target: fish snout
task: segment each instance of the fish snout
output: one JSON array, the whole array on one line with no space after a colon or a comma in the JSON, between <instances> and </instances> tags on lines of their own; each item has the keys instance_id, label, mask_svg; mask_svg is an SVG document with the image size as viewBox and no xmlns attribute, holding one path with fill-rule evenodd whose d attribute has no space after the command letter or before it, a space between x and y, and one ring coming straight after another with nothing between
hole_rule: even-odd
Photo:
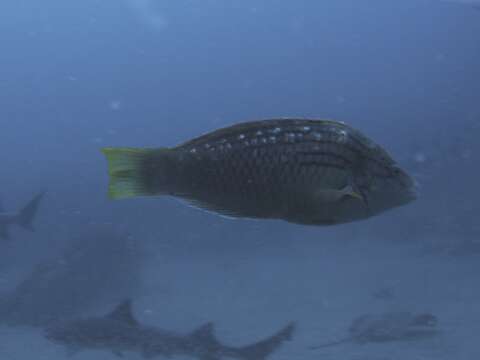
<instances>
[{"instance_id":1,"label":"fish snout","mask_svg":"<svg viewBox=\"0 0 480 360\"><path fill-rule=\"evenodd\" d=\"M420 188L420 185L417 179L408 174L407 172L397 165L392 166L392 172L393 176L397 181L400 185L402 189L404 194L408 200L412 201L417 199Z\"/></svg>"}]
</instances>

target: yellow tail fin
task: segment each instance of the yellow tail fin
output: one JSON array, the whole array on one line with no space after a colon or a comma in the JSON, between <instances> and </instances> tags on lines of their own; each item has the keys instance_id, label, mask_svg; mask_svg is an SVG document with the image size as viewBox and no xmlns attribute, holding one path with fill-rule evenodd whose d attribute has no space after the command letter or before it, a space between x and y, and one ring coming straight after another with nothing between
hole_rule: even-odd
<instances>
[{"instance_id":1,"label":"yellow tail fin","mask_svg":"<svg viewBox=\"0 0 480 360\"><path fill-rule=\"evenodd\" d=\"M110 198L115 199L119 199L145 195L149 195L149 192L145 185L143 177L142 169L149 156L152 153L153 149L129 148L103 148L102 151L106 157L108 162L108 171L110 179L109 184L109 189L108 193Z\"/></svg>"}]
</instances>

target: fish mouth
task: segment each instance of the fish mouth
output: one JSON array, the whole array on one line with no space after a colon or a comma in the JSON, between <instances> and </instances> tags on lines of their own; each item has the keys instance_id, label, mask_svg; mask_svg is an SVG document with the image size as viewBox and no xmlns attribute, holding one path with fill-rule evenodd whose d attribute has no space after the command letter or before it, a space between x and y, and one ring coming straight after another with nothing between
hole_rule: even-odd
<instances>
[{"instance_id":1,"label":"fish mouth","mask_svg":"<svg viewBox=\"0 0 480 360\"><path fill-rule=\"evenodd\" d=\"M418 189L414 188L411 188L406 191L406 198L407 202L416 201L414 200L418 199L419 195Z\"/></svg>"},{"instance_id":2,"label":"fish mouth","mask_svg":"<svg viewBox=\"0 0 480 360\"><path fill-rule=\"evenodd\" d=\"M408 173L398 166L394 166L393 171L396 175L397 180L401 184L403 196L405 198L406 202L410 202L415 200L418 198L421 185L420 184L417 179L410 175Z\"/></svg>"},{"instance_id":3,"label":"fish mouth","mask_svg":"<svg viewBox=\"0 0 480 360\"><path fill-rule=\"evenodd\" d=\"M418 199L419 193L418 195L418 190L415 188L409 188L405 190L399 198L399 204L400 206L408 204Z\"/></svg>"},{"instance_id":4,"label":"fish mouth","mask_svg":"<svg viewBox=\"0 0 480 360\"><path fill-rule=\"evenodd\" d=\"M411 201L418 199L420 192L421 188L421 184L418 181L418 180L412 177L409 179L411 180L411 184L408 189L407 192L407 198Z\"/></svg>"}]
</instances>

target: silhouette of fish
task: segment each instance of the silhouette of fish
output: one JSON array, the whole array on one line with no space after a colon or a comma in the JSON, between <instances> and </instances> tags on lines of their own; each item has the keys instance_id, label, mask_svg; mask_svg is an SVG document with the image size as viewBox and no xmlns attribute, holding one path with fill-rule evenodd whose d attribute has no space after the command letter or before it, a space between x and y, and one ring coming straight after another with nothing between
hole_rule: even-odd
<instances>
[{"instance_id":1,"label":"silhouette of fish","mask_svg":"<svg viewBox=\"0 0 480 360\"><path fill-rule=\"evenodd\" d=\"M320 345L309 347L313 350L334 346L346 343L358 343L360 344L396 341L417 340L433 336L438 333L437 324L437 318L430 314L414 314L407 312L393 312L380 315L364 315L355 319L349 329L349 335L342 339Z\"/></svg>"},{"instance_id":2,"label":"silhouette of fish","mask_svg":"<svg viewBox=\"0 0 480 360\"><path fill-rule=\"evenodd\" d=\"M250 345L239 347L224 345L214 336L214 323L208 323L189 333L184 335L150 326L140 324L133 315L131 301L126 300L105 316L70 321L52 326L47 329L45 334L46 338L67 348L67 353L71 355L83 350L107 350L120 357L126 352L137 352L147 359L159 356L168 357L182 355L196 358L200 360L220 360L225 358L243 360L263 360L276 350L286 341L291 339L294 331L294 323L290 324L273 335L263 340Z\"/></svg>"},{"instance_id":3,"label":"silhouette of fish","mask_svg":"<svg viewBox=\"0 0 480 360\"><path fill-rule=\"evenodd\" d=\"M167 195L183 198L198 207L231 217L282 219L290 222L315 225L330 225L364 219L410 202L416 198L415 182L405 173L384 150L356 130L340 122L321 120L281 119L242 123L212 132L173 148L148 149L126 148L108 148L102 149L108 160L110 180L109 194L114 199L138 196Z\"/></svg>"}]
</instances>

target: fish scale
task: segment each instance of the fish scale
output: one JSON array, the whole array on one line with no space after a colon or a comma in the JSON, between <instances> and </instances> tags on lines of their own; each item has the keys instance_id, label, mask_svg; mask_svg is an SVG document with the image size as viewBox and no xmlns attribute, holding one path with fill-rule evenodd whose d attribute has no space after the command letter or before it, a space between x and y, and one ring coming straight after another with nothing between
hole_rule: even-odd
<instances>
[{"instance_id":1,"label":"fish scale","mask_svg":"<svg viewBox=\"0 0 480 360\"><path fill-rule=\"evenodd\" d=\"M218 136L208 135L203 138L199 138L177 148L180 151L190 151L194 148L199 148L195 153L198 159L204 160L197 163L198 170L192 172L204 182L201 186L206 193L211 184L216 185L223 180L219 173L213 172L211 177L202 173L200 168L207 168L211 167L234 173L234 183L229 179L224 179L232 186L228 188L224 186L214 186L216 194L212 196L224 198L229 196L241 203L246 200L256 201L268 209L283 208L284 194L290 188L298 188L297 193L309 190L314 184L314 180L323 185L339 188L345 185L349 172L342 169L343 162L335 161L329 154L341 157L341 149L347 142L343 140L346 135L338 136L337 127L332 126L330 122L326 122L328 130L334 134L326 134L325 123L316 124L324 133L323 138L317 141L309 139L304 135L316 130L311 122L307 122L308 126L304 122L296 120L282 127L277 121L268 127L262 125L259 131L254 128L247 132L241 128L228 134L219 131ZM266 139L268 134L275 134L276 143L270 137L270 144L260 141L255 144L246 141L255 137ZM219 155L215 150L216 144L232 144L232 149L218 149ZM315 150L311 145L324 142L324 148L323 152ZM238 194L230 194L230 188L238 189ZM340 168L333 171L328 165ZM257 191L248 191L255 187ZM181 194L188 190L181 189ZM321 156L326 158L323 162Z\"/></svg>"}]
</instances>

